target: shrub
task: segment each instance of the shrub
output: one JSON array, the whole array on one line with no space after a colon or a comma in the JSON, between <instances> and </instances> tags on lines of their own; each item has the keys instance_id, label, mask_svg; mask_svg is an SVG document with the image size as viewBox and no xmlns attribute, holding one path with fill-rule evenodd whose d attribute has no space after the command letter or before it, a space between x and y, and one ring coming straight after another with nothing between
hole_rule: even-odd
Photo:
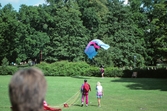
<instances>
[{"instance_id":1,"label":"shrub","mask_svg":"<svg viewBox=\"0 0 167 111\"><path fill-rule=\"evenodd\" d=\"M119 69L120 68L111 67L107 67L105 70L105 76L110 77L122 77L123 75L123 70Z\"/></svg>"},{"instance_id":2,"label":"shrub","mask_svg":"<svg viewBox=\"0 0 167 111\"><path fill-rule=\"evenodd\" d=\"M44 63L44 62L40 64L37 64L36 67L41 68L43 71L45 75L54 76L72 76L81 75L85 75L85 74L90 66L85 62L73 62L63 61L59 61L61 62L57 62L50 64Z\"/></svg>"},{"instance_id":3,"label":"shrub","mask_svg":"<svg viewBox=\"0 0 167 111\"><path fill-rule=\"evenodd\" d=\"M101 77L100 72L98 67L91 67L87 68L85 75L86 76L94 76L99 77L100 75Z\"/></svg>"},{"instance_id":4,"label":"shrub","mask_svg":"<svg viewBox=\"0 0 167 111\"><path fill-rule=\"evenodd\" d=\"M85 62L77 62L59 61L61 62L56 62L51 64L44 62L42 62L39 64L34 65L39 68L43 71L45 76L92 76L101 77L100 71L99 67L91 66ZM167 78L167 69L165 68L154 68L150 67L148 68L146 67L133 69L127 68L122 69L115 67L106 67L105 70L105 77L125 77L129 78L133 75L132 74L134 71L138 73L137 77L140 78ZM18 69L25 68L25 65L24 67L18 66L7 66L7 62L4 58L4 62L3 66L0 66L0 75L11 75L15 73Z\"/></svg>"},{"instance_id":5,"label":"shrub","mask_svg":"<svg viewBox=\"0 0 167 111\"><path fill-rule=\"evenodd\" d=\"M18 69L16 66L9 66L3 67L5 66L0 66L0 75L11 75L15 73Z\"/></svg>"}]
</instances>

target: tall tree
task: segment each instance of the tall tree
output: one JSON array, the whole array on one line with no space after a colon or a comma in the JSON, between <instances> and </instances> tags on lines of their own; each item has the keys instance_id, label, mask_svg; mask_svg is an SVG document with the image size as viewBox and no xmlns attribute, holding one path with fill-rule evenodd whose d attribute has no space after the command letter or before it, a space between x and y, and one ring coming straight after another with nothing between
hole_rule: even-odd
<instances>
[{"instance_id":1,"label":"tall tree","mask_svg":"<svg viewBox=\"0 0 167 111\"><path fill-rule=\"evenodd\" d=\"M109 7L110 12L108 16L108 33L110 41L112 57L113 63L114 61L115 66L133 66L135 67L136 65L140 66L144 64L143 55L144 50L145 50L143 46L144 45L144 41L140 36L142 35L141 31L138 27L138 24L134 21L133 17L134 17L129 5L126 6L122 4L123 3L116 0L112 0L114 1L109 2L108 9Z\"/></svg>"},{"instance_id":2,"label":"tall tree","mask_svg":"<svg viewBox=\"0 0 167 111\"><path fill-rule=\"evenodd\" d=\"M17 35L18 37L17 41L18 47L16 48L17 50L18 55L18 59L24 60L29 59L41 59L39 55L42 49L43 51L46 43L50 42L47 33L41 31L43 28L40 20L40 14L39 16L38 9L40 7L36 7L30 6L22 5L19 11L18 20L19 18L19 27L17 31Z\"/></svg>"},{"instance_id":3,"label":"tall tree","mask_svg":"<svg viewBox=\"0 0 167 111\"><path fill-rule=\"evenodd\" d=\"M146 1L148 0L143 0L143 9L145 14L146 12L147 16L147 25L145 30L146 32L145 38L147 49L147 53L149 56L149 58L145 61L147 61L147 65L156 65L157 59L167 58L165 56L166 50L165 48L167 44L165 43L166 33L166 19L167 11L166 4L165 0L154 0Z\"/></svg>"},{"instance_id":4,"label":"tall tree","mask_svg":"<svg viewBox=\"0 0 167 111\"><path fill-rule=\"evenodd\" d=\"M77 2L79 6L79 9L82 14L81 18L83 22L83 24L88 30L90 34L90 40L96 38L102 33L99 32L103 32L101 30L101 25L105 19L108 12L108 10L107 5L106 7L107 1L105 0L78 0Z\"/></svg>"},{"instance_id":5,"label":"tall tree","mask_svg":"<svg viewBox=\"0 0 167 111\"><path fill-rule=\"evenodd\" d=\"M1 44L0 53L1 51L0 57L1 61L5 56L11 63L14 59L15 61L14 48L16 47L15 40L17 37L15 32L16 32L18 23L17 20L17 13L14 9L11 4L9 4L5 5L1 10L0 8L0 46Z\"/></svg>"},{"instance_id":6,"label":"tall tree","mask_svg":"<svg viewBox=\"0 0 167 111\"><path fill-rule=\"evenodd\" d=\"M47 51L46 61L51 62L61 60L66 60L73 61L84 60L84 55L83 51L85 47L85 43L87 39L86 36L86 30L84 26L83 27L82 22L80 18L81 14L79 10L78 9L78 5L73 2L67 2L65 5L61 6L56 4L52 4L50 5L46 8L46 12L49 13L48 22L46 22L47 26L47 30L46 31L50 38L50 43L48 44Z\"/></svg>"},{"instance_id":7,"label":"tall tree","mask_svg":"<svg viewBox=\"0 0 167 111\"><path fill-rule=\"evenodd\" d=\"M154 59L161 59L162 61L166 59L167 55L166 57L167 51L167 1L161 0L163 1L161 1L158 3L154 5L154 8L153 13L154 13L152 22L150 23L154 24L155 28L155 31L156 35L153 35L156 37L154 42L153 43L154 46L156 46L155 48L155 52L157 52L156 54L156 58Z\"/></svg>"}]
</instances>

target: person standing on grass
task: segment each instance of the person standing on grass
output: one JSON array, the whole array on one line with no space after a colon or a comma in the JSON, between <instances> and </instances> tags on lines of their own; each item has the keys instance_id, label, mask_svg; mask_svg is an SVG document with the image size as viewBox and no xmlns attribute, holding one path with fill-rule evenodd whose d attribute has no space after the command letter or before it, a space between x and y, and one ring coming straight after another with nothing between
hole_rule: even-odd
<instances>
[{"instance_id":1,"label":"person standing on grass","mask_svg":"<svg viewBox=\"0 0 167 111\"><path fill-rule=\"evenodd\" d=\"M100 82L97 82L96 89L97 93L96 94L98 103L98 107L101 107L101 99L103 95L103 87L102 87Z\"/></svg>"},{"instance_id":2,"label":"person standing on grass","mask_svg":"<svg viewBox=\"0 0 167 111\"><path fill-rule=\"evenodd\" d=\"M101 64L100 69L101 76L103 79L104 75L104 66L102 65Z\"/></svg>"},{"instance_id":3,"label":"person standing on grass","mask_svg":"<svg viewBox=\"0 0 167 111\"><path fill-rule=\"evenodd\" d=\"M84 84L82 84L81 89L82 96L81 101L81 107L83 107L84 102L84 98L86 98L86 106L88 106L89 99L88 96L90 90L91 92L91 87L90 86L87 82L87 80L84 80Z\"/></svg>"}]
</instances>

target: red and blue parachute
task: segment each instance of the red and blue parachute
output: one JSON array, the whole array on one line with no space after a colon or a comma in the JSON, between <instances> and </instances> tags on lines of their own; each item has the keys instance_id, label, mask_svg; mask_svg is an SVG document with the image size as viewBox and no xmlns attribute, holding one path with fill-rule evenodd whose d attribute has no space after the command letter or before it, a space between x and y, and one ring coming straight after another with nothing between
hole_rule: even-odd
<instances>
[{"instance_id":1,"label":"red and blue parachute","mask_svg":"<svg viewBox=\"0 0 167 111\"><path fill-rule=\"evenodd\" d=\"M102 41L98 39L93 39L95 40L90 41L87 46L84 52L85 52L85 53L88 57L90 59L94 58L97 54L99 52L97 52L100 48L101 47L106 50L110 47L108 44L106 44Z\"/></svg>"}]
</instances>

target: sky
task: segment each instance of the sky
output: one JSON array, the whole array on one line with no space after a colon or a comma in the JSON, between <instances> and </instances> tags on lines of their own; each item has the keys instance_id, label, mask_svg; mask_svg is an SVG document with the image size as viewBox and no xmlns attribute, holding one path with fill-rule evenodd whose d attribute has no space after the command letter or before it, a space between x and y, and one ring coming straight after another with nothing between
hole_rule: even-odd
<instances>
[{"instance_id":1,"label":"sky","mask_svg":"<svg viewBox=\"0 0 167 111\"><path fill-rule=\"evenodd\" d=\"M11 3L9 4L13 4L12 5L15 11L16 9L18 11L20 7L21 4L26 4L27 6L32 5L32 6L36 6L40 4L46 3L45 0L0 0L0 2L3 8L6 4ZM128 0L121 0L119 1L124 1L124 4L127 4L128 2Z\"/></svg>"},{"instance_id":2,"label":"sky","mask_svg":"<svg viewBox=\"0 0 167 111\"><path fill-rule=\"evenodd\" d=\"M31 6L36 6L40 4L46 3L45 0L0 0L0 2L3 8L6 4L11 3L9 4L13 4L12 5L15 11L16 9L18 11L20 7L21 4L24 4L28 6L33 5Z\"/></svg>"}]
</instances>

